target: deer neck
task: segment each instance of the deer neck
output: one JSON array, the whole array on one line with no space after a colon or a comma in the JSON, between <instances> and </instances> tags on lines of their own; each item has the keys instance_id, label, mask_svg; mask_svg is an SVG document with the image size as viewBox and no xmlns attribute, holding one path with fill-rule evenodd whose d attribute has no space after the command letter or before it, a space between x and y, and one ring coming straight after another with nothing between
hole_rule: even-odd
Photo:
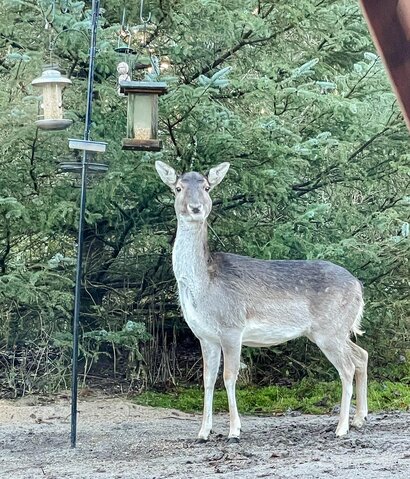
<instances>
[{"instance_id":1,"label":"deer neck","mask_svg":"<svg viewBox=\"0 0 410 479\"><path fill-rule=\"evenodd\" d=\"M206 221L202 223L189 223L178 220L178 225L176 237L173 250L173 267L175 276L179 285L182 283L188 284L190 288L201 290L209 283L209 277L208 268L210 257L208 247L207 225Z\"/></svg>"}]
</instances>

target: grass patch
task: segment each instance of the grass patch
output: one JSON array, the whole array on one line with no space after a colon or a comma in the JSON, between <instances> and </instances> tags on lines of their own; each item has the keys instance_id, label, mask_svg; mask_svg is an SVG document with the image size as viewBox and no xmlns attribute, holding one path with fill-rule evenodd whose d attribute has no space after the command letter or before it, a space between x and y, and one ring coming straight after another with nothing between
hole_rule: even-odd
<instances>
[{"instance_id":1,"label":"grass patch","mask_svg":"<svg viewBox=\"0 0 410 479\"><path fill-rule=\"evenodd\" d=\"M305 379L289 388L279 386L238 388L237 393L238 408L241 413L250 414L268 414L284 412L288 410L297 410L304 413L318 414L330 412L334 406L340 404L341 394L341 382L316 382L312 380ZM186 412L201 412L203 403L203 390L197 386L190 388L180 388L175 391L166 393L159 393L148 391L134 397L134 401L139 404L148 406L177 409ZM370 382L369 387L368 399L370 411L405 410L410 410L410 385L406 384L389 382ZM227 399L225 390L216 390L214 397L214 412L228 411Z\"/></svg>"}]
</instances>

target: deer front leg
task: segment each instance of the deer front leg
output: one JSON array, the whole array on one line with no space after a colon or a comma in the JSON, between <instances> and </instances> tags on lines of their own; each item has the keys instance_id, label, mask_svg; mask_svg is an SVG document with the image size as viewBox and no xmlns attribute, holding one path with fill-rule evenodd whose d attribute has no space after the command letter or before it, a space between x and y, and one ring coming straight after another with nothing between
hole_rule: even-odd
<instances>
[{"instance_id":1,"label":"deer front leg","mask_svg":"<svg viewBox=\"0 0 410 479\"><path fill-rule=\"evenodd\" d=\"M241 350L241 337L233 333L229 340L222 343L222 347L224 356L224 379L225 387L227 392L230 418L230 429L228 438L230 442L238 442L239 440L241 428L241 424L237 408L236 397L236 383L239 371Z\"/></svg>"},{"instance_id":2,"label":"deer front leg","mask_svg":"<svg viewBox=\"0 0 410 479\"><path fill-rule=\"evenodd\" d=\"M198 441L207 441L212 428L213 400L214 388L220 364L221 352L221 348L220 344L210 342L205 340L200 340L203 358L203 370L204 392L204 401L202 425L198 435Z\"/></svg>"}]
</instances>

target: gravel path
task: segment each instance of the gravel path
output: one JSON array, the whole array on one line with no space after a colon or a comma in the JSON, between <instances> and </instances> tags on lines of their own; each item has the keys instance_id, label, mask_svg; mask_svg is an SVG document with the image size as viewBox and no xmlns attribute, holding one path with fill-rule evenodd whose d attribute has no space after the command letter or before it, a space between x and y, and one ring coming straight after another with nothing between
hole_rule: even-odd
<instances>
[{"instance_id":1,"label":"gravel path","mask_svg":"<svg viewBox=\"0 0 410 479\"><path fill-rule=\"evenodd\" d=\"M0 478L9 479L98 479L229 478L252 479L256 478L351 479L356 478L397 479L410 477L410 414L401 412L384 414L371 414L364 429L351 431L346 438L336 438L334 434L338 416L278 416L274 417L242 416L242 438L240 444L227 444L226 437L228 426L228 415L216 415L213 436L207 444L199 444L194 441L200 425L200 416L187 414L172 410L142 407L122 398L92 398L79 402L78 445L74 450L70 448L70 407L68 398L62 397L54 401L42 404L38 398L29 398L18 401L0 401Z\"/></svg>"}]
</instances>

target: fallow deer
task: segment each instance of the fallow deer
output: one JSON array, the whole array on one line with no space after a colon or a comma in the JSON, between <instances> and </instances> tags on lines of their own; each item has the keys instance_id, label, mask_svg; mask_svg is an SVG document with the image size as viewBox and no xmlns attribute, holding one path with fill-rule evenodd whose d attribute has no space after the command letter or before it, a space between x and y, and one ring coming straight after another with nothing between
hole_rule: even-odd
<instances>
[{"instance_id":1,"label":"fallow deer","mask_svg":"<svg viewBox=\"0 0 410 479\"><path fill-rule=\"evenodd\" d=\"M206 177L196 172L189 172L178 176L173 168L158 160L154 165L162 181L169 186L175 195L175 208L177 219L177 232L172 255L173 268L178 287L179 297L184 317L195 336L199 339L203 357L204 401L202 425L198 435L198 440L207 441L212 429L212 408L214 388L223 352L223 376L228 398L230 421L229 441L239 441L241 425L237 409L235 390L239 370L242 345L257 347L266 347L279 344L304 335L316 344L338 371L342 384L342 398L336 436L343 436L349 431L349 413L355 374L357 403L356 412L351 425L362 427L367 415L367 352L352 341L349 336L361 334L360 325L364 304L361 283L345 269L330 262L319 260L263 260L227 253L213 253L208 250L207 219L213 207L209 192L222 181L230 166L226 161L211 169Z\"/></svg>"}]
</instances>

